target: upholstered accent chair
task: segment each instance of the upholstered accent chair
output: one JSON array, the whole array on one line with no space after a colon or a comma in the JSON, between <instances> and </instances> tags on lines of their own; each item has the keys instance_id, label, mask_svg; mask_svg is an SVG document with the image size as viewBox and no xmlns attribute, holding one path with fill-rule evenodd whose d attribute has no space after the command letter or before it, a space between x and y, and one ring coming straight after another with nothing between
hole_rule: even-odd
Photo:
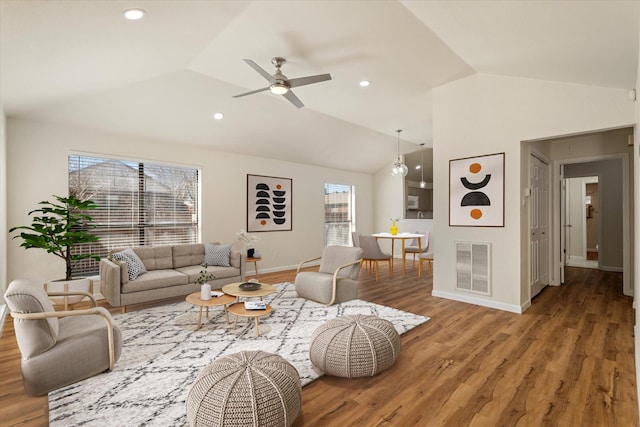
<instances>
[{"instance_id":1,"label":"upholstered accent chair","mask_svg":"<svg viewBox=\"0 0 640 427\"><path fill-rule=\"evenodd\" d=\"M376 281L378 281L379 275L379 261L385 261L388 263L389 275L390 279L392 276L392 264L393 260L391 254L382 251L376 238L370 235L361 235L359 238L359 244L363 251L363 262L368 263L371 268L372 265L375 275Z\"/></svg>"},{"instance_id":2,"label":"upholstered accent chair","mask_svg":"<svg viewBox=\"0 0 640 427\"><path fill-rule=\"evenodd\" d=\"M323 251L322 256L302 261L298 266L295 282L296 293L301 297L328 305L356 299L358 290L358 279L363 250L361 248L341 246L327 246ZM301 271L304 265L320 259L319 271Z\"/></svg>"},{"instance_id":3,"label":"upholstered accent chair","mask_svg":"<svg viewBox=\"0 0 640 427\"><path fill-rule=\"evenodd\" d=\"M14 319L15 334L22 357L21 363L24 388L27 394L34 396L44 395L51 391L111 369L120 356L122 345L122 338L120 330L114 323L110 314L104 307L97 307L91 294L83 292L81 294L89 297L93 304L92 308L69 311L55 311L48 296L65 296L63 292L45 293L43 285L31 280L18 279L11 282L5 294L5 300Z\"/></svg>"}]
</instances>

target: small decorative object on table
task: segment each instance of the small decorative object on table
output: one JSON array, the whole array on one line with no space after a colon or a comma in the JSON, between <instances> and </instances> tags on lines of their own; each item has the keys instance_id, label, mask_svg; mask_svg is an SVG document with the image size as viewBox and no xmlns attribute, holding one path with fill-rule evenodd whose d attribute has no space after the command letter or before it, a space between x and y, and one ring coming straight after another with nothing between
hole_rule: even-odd
<instances>
[{"instance_id":1,"label":"small decorative object on table","mask_svg":"<svg viewBox=\"0 0 640 427\"><path fill-rule=\"evenodd\" d=\"M390 218L392 224L390 228L390 234L393 235L397 235L398 231L398 228L396 223L399 221L399 218L393 219L395 218Z\"/></svg>"},{"instance_id":2,"label":"small decorative object on table","mask_svg":"<svg viewBox=\"0 0 640 427\"><path fill-rule=\"evenodd\" d=\"M208 274L207 271L208 265L205 263L201 264L202 268L199 276L195 283L201 284L201 299L206 301L211 299L212 295L211 290L211 286L206 281L216 278L214 274Z\"/></svg>"},{"instance_id":3,"label":"small decorative object on table","mask_svg":"<svg viewBox=\"0 0 640 427\"><path fill-rule=\"evenodd\" d=\"M261 285L260 283L254 282L245 282L247 283L243 283L238 287L243 291L251 291L260 289Z\"/></svg>"},{"instance_id":4,"label":"small decorative object on table","mask_svg":"<svg viewBox=\"0 0 640 427\"><path fill-rule=\"evenodd\" d=\"M254 243L260 239L258 237L247 233L244 229L242 229L236 233L238 238L243 244L247 250L247 258L253 258L255 253Z\"/></svg>"}]
</instances>

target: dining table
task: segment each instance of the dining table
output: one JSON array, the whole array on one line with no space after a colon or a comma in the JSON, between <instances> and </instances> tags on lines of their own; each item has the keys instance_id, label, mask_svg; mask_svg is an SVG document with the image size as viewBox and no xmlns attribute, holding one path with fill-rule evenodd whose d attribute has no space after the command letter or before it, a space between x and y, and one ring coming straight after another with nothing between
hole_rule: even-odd
<instances>
[{"instance_id":1,"label":"dining table","mask_svg":"<svg viewBox=\"0 0 640 427\"><path fill-rule=\"evenodd\" d=\"M426 236L422 234L404 232L395 234L384 232L371 234L378 240L381 239L391 239L391 254L392 260L394 257L394 249L396 240L400 240L402 247L402 274L404 278L406 269L405 244L406 239L417 239L420 254L422 251L421 245L422 241L422 238ZM391 276L393 273L393 263L391 263Z\"/></svg>"}]
</instances>

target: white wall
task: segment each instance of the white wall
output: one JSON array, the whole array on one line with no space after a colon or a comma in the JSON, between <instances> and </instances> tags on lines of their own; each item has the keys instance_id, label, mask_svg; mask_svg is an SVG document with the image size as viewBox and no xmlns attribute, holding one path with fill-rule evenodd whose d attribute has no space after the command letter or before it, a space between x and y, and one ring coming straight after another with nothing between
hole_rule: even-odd
<instances>
[{"instance_id":1,"label":"white wall","mask_svg":"<svg viewBox=\"0 0 640 427\"><path fill-rule=\"evenodd\" d=\"M246 227L246 174L252 174L293 178L293 230L289 232L276 232L258 233L260 240L255 246L264 255L259 267L264 272L294 266L303 259L319 256L324 246L324 182L355 185L357 201L357 224L364 229L373 229L373 179L371 175L214 151L201 147L180 145L127 136L108 134L89 130L9 118L7 125L7 175L9 207L7 214L9 226L29 224L28 212L36 207L38 202L49 198L54 194L66 195L68 191L67 170L67 157L70 152L79 152L202 167L202 240L228 242L236 241L235 231ZM62 261L42 251L20 249L18 239L10 239L8 249L8 270L6 276L9 280L18 277L31 277L42 281L59 277L65 272Z\"/></svg>"},{"instance_id":2,"label":"white wall","mask_svg":"<svg viewBox=\"0 0 640 427\"><path fill-rule=\"evenodd\" d=\"M628 90L623 90L491 75L476 74L434 89L434 233L438 236L435 252L438 268L434 269L434 295L517 312L523 311L529 304L528 276L522 272L524 265L528 265L528 244L522 236L521 216L529 209L527 201L521 198L523 188L528 185L522 178L521 141L626 126L635 123L635 105L627 99ZM449 160L459 158L505 152L505 224L504 228L448 227L449 195L448 184ZM490 242L492 246L491 280L492 296L483 296L455 291L454 241Z\"/></svg>"},{"instance_id":3,"label":"white wall","mask_svg":"<svg viewBox=\"0 0 640 427\"><path fill-rule=\"evenodd\" d=\"M6 119L2 105L0 104L0 214L0 305L0 334L1 336L4 323L4 315L5 311L4 298L4 294L7 287L8 281L6 281L7 275L7 183L6 172L7 168L6 153Z\"/></svg>"}]
</instances>

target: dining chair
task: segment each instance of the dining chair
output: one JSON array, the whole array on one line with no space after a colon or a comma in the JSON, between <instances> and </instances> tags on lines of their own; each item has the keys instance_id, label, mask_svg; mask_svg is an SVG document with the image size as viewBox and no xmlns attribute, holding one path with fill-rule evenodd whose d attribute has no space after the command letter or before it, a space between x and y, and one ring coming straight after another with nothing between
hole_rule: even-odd
<instances>
[{"instance_id":1,"label":"dining chair","mask_svg":"<svg viewBox=\"0 0 640 427\"><path fill-rule=\"evenodd\" d=\"M416 231L416 234L420 234L424 236L420 238L420 246L417 238L412 240L410 244L404 248L403 255L403 262L406 261L407 254L412 254L413 258L413 265L415 266L416 255L419 255L427 253L429 248L429 231Z\"/></svg>"},{"instance_id":2,"label":"dining chair","mask_svg":"<svg viewBox=\"0 0 640 427\"><path fill-rule=\"evenodd\" d=\"M421 278L421 276L423 268L423 262L427 261L427 271L429 274L432 273L432 266L434 259L433 254L432 252L428 252L426 253L422 253L418 256L419 260L418 271L418 278Z\"/></svg>"},{"instance_id":3,"label":"dining chair","mask_svg":"<svg viewBox=\"0 0 640 427\"><path fill-rule=\"evenodd\" d=\"M392 273L391 264L392 266L392 256L389 254L382 251L376 238L370 235L360 235L358 240L363 251L363 257L362 255L363 262L369 262L373 264L373 268L375 272L376 281L378 281L379 273L379 261L387 261L389 265L389 276L391 279Z\"/></svg>"}]
</instances>

